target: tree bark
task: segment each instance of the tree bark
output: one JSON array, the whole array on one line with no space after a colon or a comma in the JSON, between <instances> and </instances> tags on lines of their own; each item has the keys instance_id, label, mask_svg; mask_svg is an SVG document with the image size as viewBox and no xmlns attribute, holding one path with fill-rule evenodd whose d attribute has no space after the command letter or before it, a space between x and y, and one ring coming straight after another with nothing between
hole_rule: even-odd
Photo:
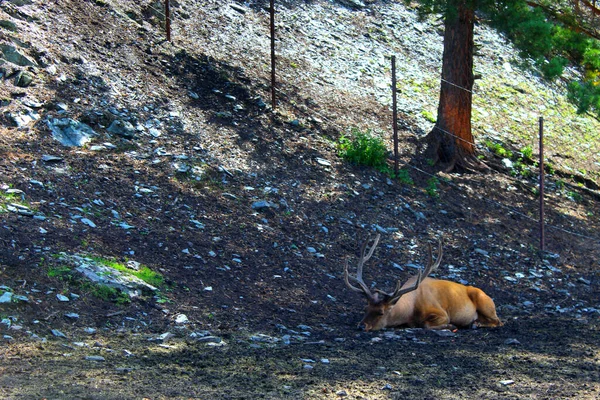
<instances>
[{"instance_id":1,"label":"tree bark","mask_svg":"<svg viewBox=\"0 0 600 400\"><path fill-rule=\"evenodd\" d=\"M478 163L475 157L475 148L471 128L472 90L474 82L473 67L474 37L474 9L468 7L466 0L460 0L456 12L450 12L445 18L444 46L439 104L436 124L426 138L427 144L426 156L436 164L442 164L447 170L460 169L473 169Z\"/></svg>"}]
</instances>

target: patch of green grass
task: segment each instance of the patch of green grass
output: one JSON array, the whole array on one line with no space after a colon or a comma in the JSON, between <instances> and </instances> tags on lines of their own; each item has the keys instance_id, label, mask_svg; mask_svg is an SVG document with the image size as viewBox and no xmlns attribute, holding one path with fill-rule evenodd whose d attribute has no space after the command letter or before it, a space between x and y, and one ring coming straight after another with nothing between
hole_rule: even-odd
<instances>
[{"instance_id":1,"label":"patch of green grass","mask_svg":"<svg viewBox=\"0 0 600 400\"><path fill-rule=\"evenodd\" d=\"M421 113L422 116L428 121L432 123L435 123L436 121L436 117L430 112L426 110L423 110Z\"/></svg>"},{"instance_id":2,"label":"patch of green grass","mask_svg":"<svg viewBox=\"0 0 600 400\"><path fill-rule=\"evenodd\" d=\"M526 146L524 146L521 150L522 158L532 160L533 158L533 150L532 146L528 145Z\"/></svg>"},{"instance_id":3,"label":"patch of green grass","mask_svg":"<svg viewBox=\"0 0 600 400\"><path fill-rule=\"evenodd\" d=\"M57 267L51 267L48 269L47 276L53 278L58 278L62 280L69 280L72 276L72 268L67 266L59 266Z\"/></svg>"},{"instance_id":4,"label":"patch of green grass","mask_svg":"<svg viewBox=\"0 0 600 400\"><path fill-rule=\"evenodd\" d=\"M24 199L24 195L21 193L17 193L4 191L0 191L0 213L9 212L5 207L9 204L15 204L19 205L24 206L33 211L30 204Z\"/></svg>"},{"instance_id":5,"label":"patch of green grass","mask_svg":"<svg viewBox=\"0 0 600 400\"><path fill-rule=\"evenodd\" d=\"M161 274L151 270L151 269L144 265L140 265L139 269L134 269L130 268L125 265L114 260L94 256L90 258L98 263L109 267L121 272L134 276L151 285L157 287L161 287L164 283L164 278Z\"/></svg>"},{"instance_id":6,"label":"patch of green grass","mask_svg":"<svg viewBox=\"0 0 600 400\"><path fill-rule=\"evenodd\" d=\"M387 149L383 140L380 136L373 134L371 130L363 132L356 128L353 128L349 135L343 135L338 142L338 150L340 155L349 162L359 165L378 167L382 167L386 165Z\"/></svg>"},{"instance_id":7,"label":"patch of green grass","mask_svg":"<svg viewBox=\"0 0 600 400\"><path fill-rule=\"evenodd\" d=\"M500 157L511 159L513 158L513 153L509 150L505 148L502 144L490 141L491 140L486 140L485 143L486 147L495 154Z\"/></svg>"},{"instance_id":8,"label":"patch of green grass","mask_svg":"<svg viewBox=\"0 0 600 400\"><path fill-rule=\"evenodd\" d=\"M568 191L567 193L567 197L571 200L575 202L581 202L583 199L582 195L574 191Z\"/></svg>"}]
</instances>

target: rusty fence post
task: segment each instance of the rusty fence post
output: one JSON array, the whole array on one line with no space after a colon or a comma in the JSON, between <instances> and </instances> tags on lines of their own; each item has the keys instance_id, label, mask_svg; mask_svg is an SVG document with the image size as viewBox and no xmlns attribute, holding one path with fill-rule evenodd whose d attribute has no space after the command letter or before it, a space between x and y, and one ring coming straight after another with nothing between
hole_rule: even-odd
<instances>
[{"instance_id":1,"label":"rusty fence post","mask_svg":"<svg viewBox=\"0 0 600 400\"><path fill-rule=\"evenodd\" d=\"M394 54L391 58L392 68L392 98L393 102L392 106L393 118L393 132L394 154L394 171L396 178L399 173L399 165L398 142L398 138L397 115L397 99L396 76L396 58Z\"/></svg>"},{"instance_id":2,"label":"rusty fence post","mask_svg":"<svg viewBox=\"0 0 600 400\"><path fill-rule=\"evenodd\" d=\"M171 40L171 33L170 8L170 4L169 0L165 0L165 24L166 36L166 40L170 42Z\"/></svg>"},{"instance_id":3,"label":"rusty fence post","mask_svg":"<svg viewBox=\"0 0 600 400\"><path fill-rule=\"evenodd\" d=\"M544 221L545 214L544 205L544 177L545 173L544 168L544 152L543 129L543 117L539 117L539 167L540 171L539 180L540 211L540 250L543 252L545 248Z\"/></svg>"},{"instance_id":4,"label":"rusty fence post","mask_svg":"<svg viewBox=\"0 0 600 400\"><path fill-rule=\"evenodd\" d=\"M270 24L271 46L271 95L272 109L275 110L276 106L276 92L275 88L276 84L276 72L275 49L275 13L274 0L270 0Z\"/></svg>"}]
</instances>

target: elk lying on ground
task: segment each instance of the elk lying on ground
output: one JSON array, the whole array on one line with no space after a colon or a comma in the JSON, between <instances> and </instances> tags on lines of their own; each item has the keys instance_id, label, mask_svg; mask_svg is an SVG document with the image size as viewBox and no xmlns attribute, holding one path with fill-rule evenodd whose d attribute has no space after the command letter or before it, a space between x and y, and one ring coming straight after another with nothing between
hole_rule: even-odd
<instances>
[{"instance_id":1,"label":"elk lying on ground","mask_svg":"<svg viewBox=\"0 0 600 400\"><path fill-rule=\"evenodd\" d=\"M398 326L419 327L434 329L454 329L458 327L469 327L474 324L479 327L494 327L504 325L497 316L493 300L480 289L444 280L429 278L428 275L439 266L443 254L441 241L439 242L438 255L434 264L430 245L429 248L429 260L425 268L402 285L401 280L397 282L396 289L390 294L377 289L372 292L362 279L363 264L371 257L380 239L379 233L365 257L368 240L363 244L358 264L356 277L349 276L348 269L348 262L346 262L344 277L346 285L352 290L364 294L368 302L366 309L366 314L359 325L363 323L366 331ZM350 280L354 281L358 286L351 285Z\"/></svg>"}]
</instances>

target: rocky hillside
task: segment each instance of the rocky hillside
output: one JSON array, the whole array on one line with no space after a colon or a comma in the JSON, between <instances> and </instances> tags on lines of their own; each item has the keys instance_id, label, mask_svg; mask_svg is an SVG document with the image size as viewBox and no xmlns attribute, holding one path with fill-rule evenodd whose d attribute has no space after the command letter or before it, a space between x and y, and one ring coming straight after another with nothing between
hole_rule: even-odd
<instances>
[{"instance_id":1,"label":"rocky hillside","mask_svg":"<svg viewBox=\"0 0 600 400\"><path fill-rule=\"evenodd\" d=\"M11 0L0 3L1 99L0 134L0 328L6 348L0 368L0 398L206 398L335 398L465 397L503 398L509 390L515 399L551 392L553 398L593 398L599 394L598 263L600 252L597 185L600 123L576 113L566 101L561 83L547 84L528 68L504 39L482 25L478 27L477 81L474 126L482 157L496 169L486 176L436 173L418 156L419 140L431 126L436 107L441 48L440 25L436 18L418 22L414 10L388 1L286 2L277 5L278 106L271 109L269 91L269 47L267 2L174 1L172 43L164 40L162 2L116 0L72 1ZM444 261L436 276L480 287L494 298L506 326L498 330L447 332L440 335L416 329L370 333L356 331L364 300L344 287L341 275L345 259L355 260L361 243L372 232L382 233L382 242L364 276L386 291L425 262L428 242L444 237ZM390 144L389 55L397 55L401 122L401 160L407 179L393 180L378 171L349 164L337 155L337 142L354 127L375 130ZM535 154L538 116L546 118L548 157L554 169L548 178L546 251L539 254L537 171L522 150L527 147ZM403 364L389 357L390 349L402 355ZM63 380L77 370L73 383Z\"/></svg>"}]
</instances>

